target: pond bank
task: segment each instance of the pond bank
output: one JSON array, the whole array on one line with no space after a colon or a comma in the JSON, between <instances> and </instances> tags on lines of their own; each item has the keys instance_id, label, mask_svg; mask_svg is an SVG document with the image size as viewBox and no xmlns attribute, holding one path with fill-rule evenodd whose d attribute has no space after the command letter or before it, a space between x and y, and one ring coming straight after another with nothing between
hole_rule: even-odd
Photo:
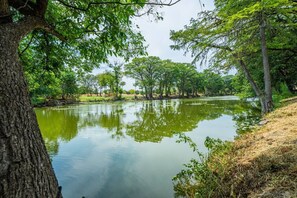
<instances>
[{"instance_id":1,"label":"pond bank","mask_svg":"<svg viewBox=\"0 0 297 198\"><path fill-rule=\"evenodd\" d=\"M280 197L284 198L297 197L297 102L294 102L278 109L264 117L260 125L251 132L241 136L232 143L225 143L226 146L219 149L211 150L208 158L199 165L192 169L189 178L194 178L195 182L184 182L175 188L182 192L181 196L190 197L207 197L267 197L271 198Z\"/></svg>"},{"instance_id":2,"label":"pond bank","mask_svg":"<svg viewBox=\"0 0 297 198\"><path fill-rule=\"evenodd\" d=\"M180 99L186 99L199 98L202 96L197 96L193 97L193 96L188 97L184 96L184 97L175 96L163 97L162 98L156 97L150 99L144 98L146 97L138 96L136 97L132 95L128 96L126 96L120 99L116 99L113 97L90 96L82 96L77 99L78 100L72 99L52 99L48 100L44 99L44 101L36 103L33 102L33 106L36 107L51 107L68 105L75 104L81 104L96 103L109 102L128 101L144 101L161 100Z\"/></svg>"},{"instance_id":3,"label":"pond bank","mask_svg":"<svg viewBox=\"0 0 297 198\"><path fill-rule=\"evenodd\" d=\"M280 108L264 117L262 122L262 126L257 129L253 132L243 136L235 141L231 152L232 154L232 164L229 173L225 176L230 188L231 193L233 184L233 194L237 196L262 197L297 197L297 101L284 107Z\"/></svg>"}]
</instances>

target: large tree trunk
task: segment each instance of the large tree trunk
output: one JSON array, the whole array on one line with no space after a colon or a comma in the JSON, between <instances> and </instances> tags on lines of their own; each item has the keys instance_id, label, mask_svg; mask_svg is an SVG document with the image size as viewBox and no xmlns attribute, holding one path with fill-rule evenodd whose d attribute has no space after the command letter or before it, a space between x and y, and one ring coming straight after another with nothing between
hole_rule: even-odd
<instances>
[{"instance_id":1,"label":"large tree trunk","mask_svg":"<svg viewBox=\"0 0 297 198\"><path fill-rule=\"evenodd\" d=\"M12 23L0 25L0 160L0 197L10 198L37 197L51 198L61 197L59 190L58 183L51 165L50 159L45 147L38 125L36 117L30 102L27 85L25 81L23 69L19 62L17 52L19 41L26 32L25 27L18 26ZM21 34L19 31L23 31Z\"/></svg>"},{"instance_id":2,"label":"large tree trunk","mask_svg":"<svg viewBox=\"0 0 297 198\"><path fill-rule=\"evenodd\" d=\"M261 45L262 52L263 66L264 76L265 94L265 109L268 111L264 113L272 112L273 108L272 93L271 80L270 67L268 59L268 55L267 48L265 30L266 27L265 22L263 18L261 21L260 27Z\"/></svg>"}]
</instances>

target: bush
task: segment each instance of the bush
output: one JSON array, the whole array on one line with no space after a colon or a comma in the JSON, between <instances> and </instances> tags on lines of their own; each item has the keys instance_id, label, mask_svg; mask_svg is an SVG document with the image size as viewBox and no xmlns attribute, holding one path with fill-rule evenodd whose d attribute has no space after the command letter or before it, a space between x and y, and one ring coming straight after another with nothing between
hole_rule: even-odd
<instances>
[{"instance_id":1,"label":"bush","mask_svg":"<svg viewBox=\"0 0 297 198\"><path fill-rule=\"evenodd\" d=\"M133 89L131 89L127 91L127 94L135 94L135 90Z\"/></svg>"},{"instance_id":2,"label":"bush","mask_svg":"<svg viewBox=\"0 0 297 198\"><path fill-rule=\"evenodd\" d=\"M218 139L214 139L207 137L204 144L208 150L208 154L204 154L198 150L197 146L190 138L185 136L184 134L180 134L179 140L176 142L184 142L189 144L189 145L198 156L198 159L193 159L187 164L185 164L185 169L180 172L173 178L175 194L176 197L180 196L185 197L209 197L214 196L214 193L218 194L223 190L221 186L222 181L221 176L225 172L224 167L224 162L215 160L217 158L221 159L221 156L231 149L231 144L227 142L224 142Z\"/></svg>"},{"instance_id":3,"label":"bush","mask_svg":"<svg viewBox=\"0 0 297 198\"><path fill-rule=\"evenodd\" d=\"M288 98L293 96L293 95L290 91L286 83L280 83L278 90L273 90L273 101L275 106L278 107L281 105L281 100Z\"/></svg>"}]
</instances>

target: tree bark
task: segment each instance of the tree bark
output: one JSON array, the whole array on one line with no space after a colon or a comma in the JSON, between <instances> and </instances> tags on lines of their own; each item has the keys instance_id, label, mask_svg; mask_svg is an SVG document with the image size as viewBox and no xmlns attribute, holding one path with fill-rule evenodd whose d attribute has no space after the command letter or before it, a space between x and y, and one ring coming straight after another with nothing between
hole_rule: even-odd
<instances>
[{"instance_id":1,"label":"tree bark","mask_svg":"<svg viewBox=\"0 0 297 198\"><path fill-rule=\"evenodd\" d=\"M147 90L147 86L144 86L145 94L146 99L149 99L148 91Z\"/></svg>"},{"instance_id":2,"label":"tree bark","mask_svg":"<svg viewBox=\"0 0 297 198\"><path fill-rule=\"evenodd\" d=\"M9 2L6 0L0 0L0 24L1 24L12 22L12 17L10 15L9 6Z\"/></svg>"},{"instance_id":3,"label":"tree bark","mask_svg":"<svg viewBox=\"0 0 297 198\"><path fill-rule=\"evenodd\" d=\"M161 100L163 97L163 88L162 84L160 84L159 89L160 92L159 97Z\"/></svg>"},{"instance_id":4,"label":"tree bark","mask_svg":"<svg viewBox=\"0 0 297 198\"><path fill-rule=\"evenodd\" d=\"M250 74L246 65L242 59L238 59L239 63L244 74L246 78L252 87L252 88L256 94L256 95L259 99L261 104L261 110L263 114L267 113L267 109L265 103L265 97L263 93L257 85Z\"/></svg>"},{"instance_id":5,"label":"tree bark","mask_svg":"<svg viewBox=\"0 0 297 198\"><path fill-rule=\"evenodd\" d=\"M150 100L153 99L153 89L152 85L150 85L149 92L149 98Z\"/></svg>"},{"instance_id":6,"label":"tree bark","mask_svg":"<svg viewBox=\"0 0 297 198\"><path fill-rule=\"evenodd\" d=\"M271 80L270 67L268 58L268 54L266 41L266 37L265 33L266 25L264 20L262 16L260 27L261 46L263 63L264 78L265 92L265 103L264 103L266 111L265 113L271 112L273 109L272 93Z\"/></svg>"},{"instance_id":7,"label":"tree bark","mask_svg":"<svg viewBox=\"0 0 297 198\"><path fill-rule=\"evenodd\" d=\"M170 93L171 95L170 90L170 85L168 85L166 89L166 97L169 97Z\"/></svg>"},{"instance_id":8,"label":"tree bark","mask_svg":"<svg viewBox=\"0 0 297 198\"><path fill-rule=\"evenodd\" d=\"M49 156L46 150L38 125L35 113L30 103L30 99L28 93L28 88L24 76L23 68L19 62L18 51L18 46L21 38L32 30L35 21L30 22L31 25L23 26L25 20L18 23L9 23L0 25L0 160L0 197L7 198L38 197L44 197L51 198L62 197L59 189L57 180L54 173Z\"/></svg>"}]
</instances>

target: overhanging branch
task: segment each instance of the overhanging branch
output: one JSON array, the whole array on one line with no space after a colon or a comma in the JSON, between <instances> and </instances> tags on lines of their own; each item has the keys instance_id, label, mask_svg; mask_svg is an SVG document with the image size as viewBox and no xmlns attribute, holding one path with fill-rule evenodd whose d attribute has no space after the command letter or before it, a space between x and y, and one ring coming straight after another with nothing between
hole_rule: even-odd
<instances>
[{"instance_id":1,"label":"overhanging branch","mask_svg":"<svg viewBox=\"0 0 297 198\"><path fill-rule=\"evenodd\" d=\"M62 34L55 30L55 28L49 24L42 18L34 16L27 16L22 20L17 23L16 28L17 28L20 35L20 39L35 29L42 29L46 31L46 32L55 36L61 40L62 41L66 41L66 37L62 35Z\"/></svg>"},{"instance_id":2,"label":"overhanging branch","mask_svg":"<svg viewBox=\"0 0 297 198\"><path fill-rule=\"evenodd\" d=\"M46 32L56 37L62 41L66 41L67 39L67 38L57 31L56 32L55 28L48 24L44 21L45 24L39 28L45 30Z\"/></svg>"},{"instance_id":3,"label":"overhanging branch","mask_svg":"<svg viewBox=\"0 0 297 198\"><path fill-rule=\"evenodd\" d=\"M22 56L24 52L28 49L31 44L33 40L35 35L34 32L33 32L31 37L28 43L24 49L19 53L19 56Z\"/></svg>"},{"instance_id":4,"label":"overhanging branch","mask_svg":"<svg viewBox=\"0 0 297 198\"><path fill-rule=\"evenodd\" d=\"M163 6L172 6L176 4L182 0L174 0L176 1L171 0L167 3L163 3L162 1L158 2L154 2L138 3L135 2L131 3L126 3L119 1L113 1L93 2L89 2L87 6L83 8L84 7L80 7L73 5L72 5L62 0L55 0L64 6L70 8L77 10L86 12L87 11L93 6L98 5L102 5L115 4L124 6L131 5L146 5Z\"/></svg>"}]
</instances>

